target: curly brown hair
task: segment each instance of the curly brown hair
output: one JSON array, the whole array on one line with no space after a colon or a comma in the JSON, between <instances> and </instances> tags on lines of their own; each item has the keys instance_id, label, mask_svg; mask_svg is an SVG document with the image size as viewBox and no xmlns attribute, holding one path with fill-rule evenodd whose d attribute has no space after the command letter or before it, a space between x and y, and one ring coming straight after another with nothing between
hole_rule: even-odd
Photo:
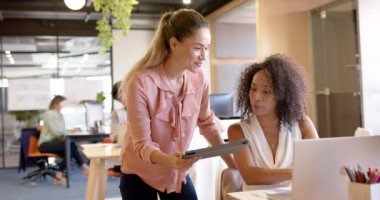
<instances>
[{"instance_id":1,"label":"curly brown hair","mask_svg":"<svg viewBox=\"0 0 380 200\"><path fill-rule=\"evenodd\" d=\"M276 108L278 119L287 126L296 121L300 121L304 120L306 109L306 95L307 87L303 73L299 65L290 58L284 55L277 54L268 57L261 63L250 64L241 74L240 81L236 95L237 99L237 110L241 112L241 119L244 120L254 115L250 104L249 93L254 75L261 70L265 70L269 78L272 82L275 98L276 96L277 102Z\"/></svg>"}]
</instances>

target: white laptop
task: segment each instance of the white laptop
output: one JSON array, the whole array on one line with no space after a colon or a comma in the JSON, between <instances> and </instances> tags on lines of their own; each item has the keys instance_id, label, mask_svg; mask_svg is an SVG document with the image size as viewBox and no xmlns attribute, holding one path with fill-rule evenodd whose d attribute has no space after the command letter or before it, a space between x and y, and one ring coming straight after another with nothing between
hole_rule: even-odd
<instances>
[{"instance_id":1,"label":"white laptop","mask_svg":"<svg viewBox=\"0 0 380 200\"><path fill-rule=\"evenodd\" d=\"M317 140L304 140L295 142L294 147L292 186L292 200L343 200L348 199L348 184L349 180L341 166L348 165L356 168L359 163L365 171L370 167L380 168L380 136L369 136L367 137L350 137L328 138Z\"/></svg>"}]
</instances>

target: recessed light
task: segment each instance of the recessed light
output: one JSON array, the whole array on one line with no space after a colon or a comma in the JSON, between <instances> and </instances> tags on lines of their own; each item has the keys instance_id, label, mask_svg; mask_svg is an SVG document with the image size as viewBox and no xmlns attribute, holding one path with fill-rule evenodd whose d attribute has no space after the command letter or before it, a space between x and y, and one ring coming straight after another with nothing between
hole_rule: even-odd
<instances>
[{"instance_id":1,"label":"recessed light","mask_svg":"<svg viewBox=\"0 0 380 200\"><path fill-rule=\"evenodd\" d=\"M183 0L183 4L190 4L191 2L191 0Z\"/></svg>"}]
</instances>

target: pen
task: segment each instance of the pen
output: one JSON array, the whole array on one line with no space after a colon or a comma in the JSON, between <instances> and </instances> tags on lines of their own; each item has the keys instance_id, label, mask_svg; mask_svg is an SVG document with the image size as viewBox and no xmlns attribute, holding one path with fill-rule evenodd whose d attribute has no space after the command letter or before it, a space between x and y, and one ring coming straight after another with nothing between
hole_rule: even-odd
<instances>
[{"instance_id":1,"label":"pen","mask_svg":"<svg viewBox=\"0 0 380 200\"><path fill-rule=\"evenodd\" d=\"M350 168L348 166L344 166L344 168L351 182L355 182L355 178L352 173Z\"/></svg>"}]
</instances>

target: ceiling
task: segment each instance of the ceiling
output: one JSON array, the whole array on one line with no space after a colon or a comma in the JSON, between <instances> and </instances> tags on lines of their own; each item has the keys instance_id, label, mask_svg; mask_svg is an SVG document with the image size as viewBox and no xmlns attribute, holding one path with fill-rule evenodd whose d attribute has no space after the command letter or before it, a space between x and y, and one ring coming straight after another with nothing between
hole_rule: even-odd
<instances>
[{"instance_id":1,"label":"ceiling","mask_svg":"<svg viewBox=\"0 0 380 200\"><path fill-rule=\"evenodd\" d=\"M0 36L1 40L0 52L2 52L0 59L3 69L3 77L8 78L55 76L58 72L60 77L89 76L94 76L109 75L111 71L110 66L110 54L108 53L101 55L97 53L100 47L97 44L97 33L95 29L96 21L101 17L100 13L95 12L92 4L92 0L87 0L85 7L78 11L73 11L67 8L62 0L0 0ZM181 0L139 0L139 4L134 7L131 17L132 29L154 30L159 17L166 11L170 10L174 10L185 7L194 9L206 16L226 4L233 0L192 0L192 3L188 5L183 4ZM255 19L254 4L254 0L250 0L240 7L233 10L216 20L222 23L236 22L247 23L254 23ZM10 51L15 62L13 64L5 52Z\"/></svg>"},{"instance_id":2,"label":"ceiling","mask_svg":"<svg viewBox=\"0 0 380 200\"><path fill-rule=\"evenodd\" d=\"M60 31L59 35L73 35L72 32L76 35L89 35L89 33L96 34L95 29L95 21L101 17L100 13L95 12L92 4L92 0L87 0L85 7L78 11L73 11L66 7L63 0L0 0L0 35L13 35L22 32L27 32L31 33L38 32L38 30L18 31L28 27L39 27L42 34L50 29L54 29ZM183 4L181 0L139 0L139 4L134 7L131 18L132 22L132 29L154 29L155 23L164 11L174 10L185 7L194 9L206 16L226 4L233 0L192 0L191 4L187 5ZM4 28L10 24L14 25L16 30L11 30ZM66 28L70 30L61 30ZM73 27L75 31L71 31Z\"/></svg>"}]
</instances>

